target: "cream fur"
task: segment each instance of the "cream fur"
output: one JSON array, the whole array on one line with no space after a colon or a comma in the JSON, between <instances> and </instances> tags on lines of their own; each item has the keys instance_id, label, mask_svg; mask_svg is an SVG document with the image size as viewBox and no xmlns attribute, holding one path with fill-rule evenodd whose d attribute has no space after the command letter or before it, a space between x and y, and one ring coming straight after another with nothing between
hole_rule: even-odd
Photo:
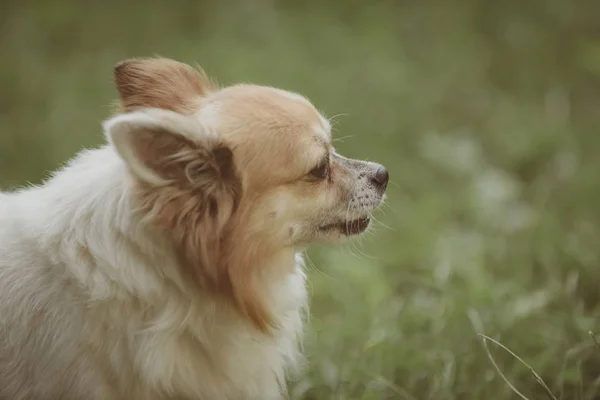
<instances>
[{"instance_id":1,"label":"cream fur","mask_svg":"<svg viewBox=\"0 0 600 400\"><path fill-rule=\"evenodd\" d=\"M128 60L114 67L123 112L103 123L108 145L81 153L42 185L0 195L0 400L280 400L286 397L286 380L302 366L301 341L304 318L307 314L307 293L300 249L312 243L345 241L364 232L370 224L370 214L383 201L388 180L387 170L378 164L341 157L332 146L330 123L301 95L254 85L237 85L221 89L210 85L199 71L169 59Z\"/></svg>"},{"instance_id":2,"label":"cream fur","mask_svg":"<svg viewBox=\"0 0 600 400\"><path fill-rule=\"evenodd\" d=\"M176 273L165 280L164 274L176 270L173 257L159 235L132 211L131 180L125 172L125 166L110 146L83 153L43 186L0 196L0 356L0 398L17 400L34 399L147 400L172 398L191 399L279 399L287 368L297 366L300 360L299 343L307 297L301 255L284 251L272 260L294 271L274 281L269 296L277 307L275 315L282 327L272 339L257 332L227 307L207 298L197 301L178 290Z\"/></svg>"}]
</instances>

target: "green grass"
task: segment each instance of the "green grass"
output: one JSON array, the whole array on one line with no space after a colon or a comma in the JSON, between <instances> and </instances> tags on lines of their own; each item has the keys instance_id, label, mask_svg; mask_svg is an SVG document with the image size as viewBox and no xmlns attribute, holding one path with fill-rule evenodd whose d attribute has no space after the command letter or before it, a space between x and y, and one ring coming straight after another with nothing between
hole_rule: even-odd
<instances>
[{"instance_id":1,"label":"green grass","mask_svg":"<svg viewBox=\"0 0 600 400\"><path fill-rule=\"evenodd\" d=\"M5 0L0 18L0 185L4 189L39 180L82 148L102 143L100 124L116 94L110 77L113 64L126 57L158 54L200 64L222 84L249 81L295 90L308 96L326 115L335 116L339 151L349 156L376 160L388 166L392 178L386 207L376 217L381 222L363 241L340 248L311 249L311 324L307 335L308 371L293 387L294 398L306 400L327 399L439 399L476 400L540 399L591 400L600 398L600 348L588 332L600 332L600 183L600 41L597 2L550 0L479 2L474 0L415 2L336 0L324 2L231 1L162 3L111 1L89 3L62 0L21 2Z\"/></svg>"}]
</instances>

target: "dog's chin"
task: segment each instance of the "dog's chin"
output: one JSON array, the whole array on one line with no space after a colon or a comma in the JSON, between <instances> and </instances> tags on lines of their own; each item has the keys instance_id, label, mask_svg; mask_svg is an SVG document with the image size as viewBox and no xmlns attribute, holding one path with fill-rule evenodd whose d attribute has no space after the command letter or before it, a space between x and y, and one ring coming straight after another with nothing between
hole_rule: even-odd
<instances>
[{"instance_id":1,"label":"dog's chin","mask_svg":"<svg viewBox=\"0 0 600 400\"><path fill-rule=\"evenodd\" d=\"M371 220L370 216L364 216L359 218L351 220L340 220L327 223L319 226L318 230L321 237L336 241L342 241L354 238L366 231L370 224Z\"/></svg>"}]
</instances>

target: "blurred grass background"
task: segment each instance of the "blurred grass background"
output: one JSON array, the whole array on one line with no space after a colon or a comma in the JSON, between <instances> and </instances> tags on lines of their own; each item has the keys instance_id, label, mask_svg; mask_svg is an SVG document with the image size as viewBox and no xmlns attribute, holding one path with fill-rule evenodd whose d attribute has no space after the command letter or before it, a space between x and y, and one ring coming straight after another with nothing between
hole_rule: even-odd
<instances>
[{"instance_id":1,"label":"blurred grass background","mask_svg":"<svg viewBox=\"0 0 600 400\"><path fill-rule=\"evenodd\" d=\"M296 399L462 399L518 399L491 362L527 399L551 399L526 366L490 341L488 356L478 333L489 335L516 353L541 376L556 399L600 399L600 351L588 331L600 331L600 186L600 2L583 0L419 1L298 0L145 2L139 1L1 0L0 21L0 185L4 190L39 180L82 148L103 143L100 125L116 95L112 82L112 65L124 58L158 54L201 65L222 84L249 81L297 91L307 96L328 116L336 115L337 148L350 157L374 159L388 166L392 180L387 207L379 215L375 232L358 243L341 248L315 248L311 252L312 319L307 339L308 371L291 389Z\"/></svg>"}]
</instances>

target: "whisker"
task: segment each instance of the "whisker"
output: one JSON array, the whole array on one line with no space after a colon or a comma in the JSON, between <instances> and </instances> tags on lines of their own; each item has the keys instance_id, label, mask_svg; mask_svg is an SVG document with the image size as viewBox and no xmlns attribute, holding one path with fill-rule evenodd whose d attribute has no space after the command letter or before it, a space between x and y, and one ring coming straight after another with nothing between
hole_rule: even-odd
<instances>
[{"instance_id":1,"label":"whisker","mask_svg":"<svg viewBox=\"0 0 600 400\"><path fill-rule=\"evenodd\" d=\"M329 122L337 122L336 119L337 118L341 116L348 116L351 114L345 113L338 113L340 114L336 114L328 118Z\"/></svg>"},{"instance_id":2,"label":"whisker","mask_svg":"<svg viewBox=\"0 0 600 400\"><path fill-rule=\"evenodd\" d=\"M336 142L340 142L344 140L345 139L351 138L354 136L352 135L346 135L348 136L344 136L339 138L335 138L331 141L335 143Z\"/></svg>"},{"instance_id":3,"label":"whisker","mask_svg":"<svg viewBox=\"0 0 600 400\"><path fill-rule=\"evenodd\" d=\"M349 221L349 216L351 208L352 205L355 200L353 197L348 204L345 217L346 230L349 231L351 227L348 226L349 223L351 223L351 221Z\"/></svg>"},{"instance_id":4,"label":"whisker","mask_svg":"<svg viewBox=\"0 0 600 400\"><path fill-rule=\"evenodd\" d=\"M359 248L356 242L353 243L355 249L363 256L369 259L374 260L376 259L376 257L369 255Z\"/></svg>"},{"instance_id":5,"label":"whisker","mask_svg":"<svg viewBox=\"0 0 600 400\"><path fill-rule=\"evenodd\" d=\"M383 206L386 204L382 202L380 205L379 210L385 217L388 217L384 209L383 210Z\"/></svg>"},{"instance_id":6,"label":"whisker","mask_svg":"<svg viewBox=\"0 0 600 400\"><path fill-rule=\"evenodd\" d=\"M378 224L384 227L393 232L396 232L396 229L393 228L380 221L373 216L370 217Z\"/></svg>"},{"instance_id":7,"label":"whisker","mask_svg":"<svg viewBox=\"0 0 600 400\"><path fill-rule=\"evenodd\" d=\"M322 276L328 279L335 280L335 278L331 276L328 275L316 266L316 264L311 260L307 254L305 254L305 259L309 265L309 267L310 267Z\"/></svg>"},{"instance_id":8,"label":"whisker","mask_svg":"<svg viewBox=\"0 0 600 400\"><path fill-rule=\"evenodd\" d=\"M384 200L381 204L381 208L382 210L386 208L390 209L392 212L396 213L396 211L392 205L386 200Z\"/></svg>"},{"instance_id":9,"label":"whisker","mask_svg":"<svg viewBox=\"0 0 600 400\"><path fill-rule=\"evenodd\" d=\"M353 243L354 248L361 254L365 257L371 259L376 259L376 257L370 255L365 252L362 247L366 238L368 233L372 234L373 230L372 226L369 226L367 231L362 235L355 241Z\"/></svg>"},{"instance_id":10,"label":"whisker","mask_svg":"<svg viewBox=\"0 0 600 400\"><path fill-rule=\"evenodd\" d=\"M356 199L352 198L349 203L347 208L346 215L346 230L350 232L353 227L353 222L357 224L360 223L357 221L351 221L349 220L349 216L351 209L351 207L356 200ZM360 254L365 257L369 257L356 246L356 242L352 241L354 242L351 242L351 246ZM362 258L359 256L351 250L351 254L357 258L360 259Z\"/></svg>"},{"instance_id":11,"label":"whisker","mask_svg":"<svg viewBox=\"0 0 600 400\"><path fill-rule=\"evenodd\" d=\"M360 260L362 260L362 258L358 255L355 253L354 253L353 249L350 249L350 253L356 258Z\"/></svg>"}]
</instances>

